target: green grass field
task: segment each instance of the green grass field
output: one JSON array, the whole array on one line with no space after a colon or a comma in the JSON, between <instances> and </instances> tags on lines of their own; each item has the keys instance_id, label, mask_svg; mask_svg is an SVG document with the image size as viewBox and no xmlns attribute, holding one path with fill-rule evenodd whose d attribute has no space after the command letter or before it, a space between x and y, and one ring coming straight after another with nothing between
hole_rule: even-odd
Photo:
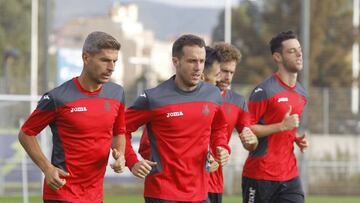
<instances>
[{"instance_id":1,"label":"green grass field","mask_svg":"<svg viewBox=\"0 0 360 203\"><path fill-rule=\"evenodd\" d=\"M360 196L355 197L341 196L311 196L306 199L306 203L359 203L360 201ZM105 198L104 203L143 203L144 201L142 196L136 195L121 195L117 196L105 196ZM0 203L21 203L22 201L22 197L0 197ZM223 200L223 203L240 203L242 202L240 197L236 196L225 196ZM40 203L42 202L40 198L41 197L31 197L30 199L30 203Z\"/></svg>"}]
</instances>

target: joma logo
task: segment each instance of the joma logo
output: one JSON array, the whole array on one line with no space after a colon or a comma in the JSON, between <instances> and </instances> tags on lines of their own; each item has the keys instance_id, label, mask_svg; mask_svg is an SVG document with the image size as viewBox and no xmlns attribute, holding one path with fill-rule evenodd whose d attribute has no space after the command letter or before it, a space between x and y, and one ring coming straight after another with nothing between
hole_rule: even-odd
<instances>
[{"instance_id":1,"label":"joma logo","mask_svg":"<svg viewBox=\"0 0 360 203\"><path fill-rule=\"evenodd\" d=\"M288 98L286 97L281 97L283 98L278 98L278 102L280 103L281 102L288 102Z\"/></svg>"},{"instance_id":2,"label":"joma logo","mask_svg":"<svg viewBox=\"0 0 360 203\"><path fill-rule=\"evenodd\" d=\"M249 201L247 202L251 203L254 203L255 201L256 190L251 187L249 189Z\"/></svg>"},{"instance_id":3,"label":"joma logo","mask_svg":"<svg viewBox=\"0 0 360 203\"><path fill-rule=\"evenodd\" d=\"M71 113L74 112L82 112L87 111L87 108L85 107L72 107L70 111Z\"/></svg>"},{"instance_id":4,"label":"joma logo","mask_svg":"<svg viewBox=\"0 0 360 203\"><path fill-rule=\"evenodd\" d=\"M180 112L171 112L167 113L167 117L166 115L167 118L172 117L176 117L185 115L182 113L184 112L178 111Z\"/></svg>"}]
</instances>

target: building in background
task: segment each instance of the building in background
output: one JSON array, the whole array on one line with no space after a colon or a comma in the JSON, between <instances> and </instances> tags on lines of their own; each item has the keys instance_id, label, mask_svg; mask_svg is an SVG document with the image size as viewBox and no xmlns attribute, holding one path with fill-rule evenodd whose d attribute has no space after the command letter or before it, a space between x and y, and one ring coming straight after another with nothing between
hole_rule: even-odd
<instances>
[{"instance_id":1,"label":"building in background","mask_svg":"<svg viewBox=\"0 0 360 203\"><path fill-rule=\"evenodd\" d=\"M121 5L115 2L110 9L108 16L79 17L71 20L64 24L64 26L58 29L54 35L52 43L56 48L57 58L57 85L75 76L80 74L82 67L81 51L84 40L89 33L95 31L104 31L114 36L121 44L121 50L119 54L119 59L116 65L116 69L113 75L113 81L124 86L127 93L127 100L131 101L145 88L149 88L170 77L174 72L171 63L171 42L161 42L156 40L152 31L145 30L142 24L138 20L138 7L134 4Z\"/></svg>"}]
</instances>

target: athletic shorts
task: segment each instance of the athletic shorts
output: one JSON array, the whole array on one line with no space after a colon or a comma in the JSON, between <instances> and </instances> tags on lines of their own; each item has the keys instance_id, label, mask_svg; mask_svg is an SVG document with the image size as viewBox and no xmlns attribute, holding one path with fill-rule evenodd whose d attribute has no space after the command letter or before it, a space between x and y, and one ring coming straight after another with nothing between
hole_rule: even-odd
<instances>
[{"instance_id":1,"label":"athletic shorts","mask_svg":"<svg viewBox=\"0 0 360 203\"><path fill-rule=\"evenodd\" d=\"M302 187L301 182L299 177L297 177L288 181L275 181L257 180L245 177L242 177L242 189L243 203L304 203L304 192Z\"/></svg>"},{"instance_id":2,"label":"athletic shorts","mask_svg":"<svg viewBox=\"0 0 360 203\"><path fill-rule=\"evenodd\" d=\"M213 193L209 192L208 195L208 197L209 203L222 203L222 193Z\"/></svg>"},{"instance_id":3,"label":"athletic shorts","mask_svg":"<svg viewBox=\"0 0 360 203\"><path fill-rule=\"evenodd\" d=\"M160 199L152 198L145 197L145 203L210 203L209 200L199 201L195 202L179 201L174 201L164 200Z\"/></svg>"}]
</instances>

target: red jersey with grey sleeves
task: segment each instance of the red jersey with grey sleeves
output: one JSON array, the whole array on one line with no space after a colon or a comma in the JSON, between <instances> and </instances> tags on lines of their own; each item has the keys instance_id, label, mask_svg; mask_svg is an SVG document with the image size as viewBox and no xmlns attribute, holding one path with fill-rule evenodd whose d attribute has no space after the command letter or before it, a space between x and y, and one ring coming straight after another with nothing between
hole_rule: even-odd
<instances>
[{"instance_id":1,"label":"red jersey with grey sleeves","mask_svg":"<svg viewBox=\"0 0 360 203\"><path fill-rule=\"evenodd\" d=\"M227 124L221 107L222 101L219 89L212 85L201 82L197 85L196 89L190 92L185 92L177 88L175 84L174 76L155 88L147 90L141 95L137 99L134 104L126 112L126 127L128 133L134 132L145 123L150 143L151 153L151 160L157 162L157 164L145 179L144 197L148 197L174 201L188 201L190 202L207 200L209 175L206 169L206 160L210 143L210 137L214 141L211 147L214 151L217 146L221 146L230 152L227 142ZM130 168L138 161L129 141L126 150L126 158L127 164ZM130 139L130 134L127 134L127 138Z\"/></svg>"},{"instance_id":2,"label":"red jersey with grey sleeves","mask_svg":"<svg viewBox=\"0 0 360 203\"><path fill-rule=\"evenodd\" d=\"M250 178L259 180L282 181L287 181L299 175L295 156L293 151L294 149L294 141L296 133L296 129L276 133L260 138L258 146L256 150L250 152L245 164L243 172L243 176ZM249 111L251 115L252 124L258 124L267 125L281 122L283 119L290 106L292 107L292 111L289 115L298 114L301 120L302 113L307 101L307 93L300 83L296 83L295 87L290 87L281 81L280 77L275 73L255 88L251 94L249 102Z\"/></svg>"},{"instance_id":3,"label":"red jersey with grey sleeves","mask_svg":"<svg viewBox=\"0 0 360 203\"><path fill-rule=\"evenodd\" d=\"M222 107L225 114L228 125L227 142L229 143L234 127L238 131L236 132L241 133L244 126L249 126L250 122L250 118L246 102L244 97L231 90L227 90L222 93L222 97L224 98L224 103ZM209 186L210 184L209 192L214 193L223 193L223 177L222 168L221 166L215 171L210 173L210 177Z\"/></svg>"},{"instance_id":4,"label":"red jersey with grey sleeves","mask_svg":"<svg viewBox=\"0 0 360 203\"><path fill-rule=\"evenodd\" d=\"M112 137L121 134L125 134L124 92L122 87L116 84L110 82L103 84L101 88L94 92L90 92L82 88L77 77L66 82L60 86L43 95L36 109L22 126L22 130L26 135L35 136L41 132L48 124L51 128L53 145L51 161L53 165L66 171L70 174L66 179L66 184L58 190L53 190L46 184L44 184L43 198L46 200L60 200L79 203L86 203L90 202L99 203L103 201L103 180L110 150Z\"/></svg>"}]
</instances>

